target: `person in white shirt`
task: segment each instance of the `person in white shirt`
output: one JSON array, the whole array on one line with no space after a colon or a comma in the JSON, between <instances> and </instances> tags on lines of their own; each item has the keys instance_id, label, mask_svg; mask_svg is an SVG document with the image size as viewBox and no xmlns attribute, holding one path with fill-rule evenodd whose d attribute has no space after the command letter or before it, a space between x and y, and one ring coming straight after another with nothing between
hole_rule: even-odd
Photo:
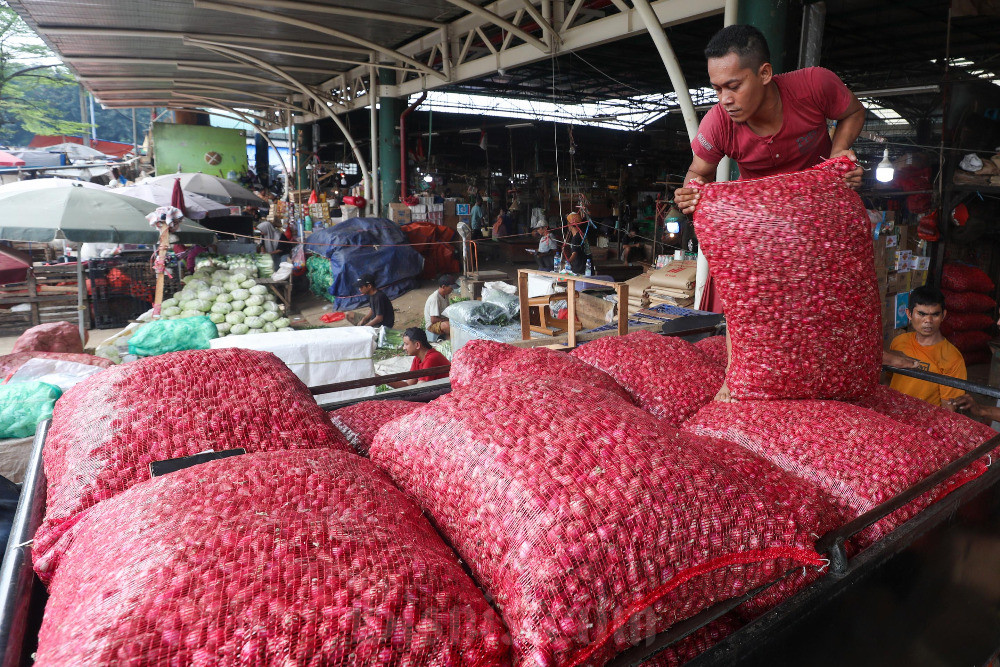
<instances>
[{"instance_id":1,"label":"person in white shirt","mask_svg":"<svg viewBox=\"0 0 1000 667\"><path fill-rule=\"evenodd\" d=\"M456 287L454 277L450 275L444 275L439 278L439 288L431 293L426 301L424 309L424 315L426 330L443 338L448 338L450 334L450 324L447 318L443 316L443 312L449 305L449 297Z\"/></svg>"},{"instance_id":2,"label":"person in white shirt","mask_svg":"<svg viewBox=\"0 0 1000 667\"><path fill-rule=\"evenodd\" d=\"M538 248L535 258L539 270L546 271L553 271L553 267L554 257L558 248L558 241L552 234L547 225L543 225L533 230L533 233L537 233L540 237Z\"/></svg>"},{"instance_id":3,"label":"person in white shirt","mask_svg":"<svg viewBox=\"0 0 1000 667\"><path fill-rule=\"evenodd\" d=\"M263 245L264 252L272 257L275 272L279 268L282 252L279 242L281 235L280 228L275 227L271 222L265 220L257 226L257 230L260 232Z\"/></svg>"}]
</instances>

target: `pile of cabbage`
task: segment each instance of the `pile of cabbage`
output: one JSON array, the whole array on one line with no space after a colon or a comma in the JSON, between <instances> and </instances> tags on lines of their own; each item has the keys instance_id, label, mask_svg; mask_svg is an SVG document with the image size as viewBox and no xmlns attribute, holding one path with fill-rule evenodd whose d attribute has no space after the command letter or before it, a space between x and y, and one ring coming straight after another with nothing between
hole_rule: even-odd
<instances>
[{"instance_id":1,"label":"pile of cabbage","mask_svg":"<svg viewBox=\"0 0 1000 667\"><path fill-rule=\"evenodd\" d=\"M207 315L216 325L220 337L230 334L266 333L278 331L292 331L289 319L283 315L282 308L268 288L255 280L255 267L229 260L225 262L216 259L200 263L194 273L182 279L186 286L170 298L163 301L161 313L166 320ZM224 262L228 268L222 268Z\"/></svg>"}]
</instances>

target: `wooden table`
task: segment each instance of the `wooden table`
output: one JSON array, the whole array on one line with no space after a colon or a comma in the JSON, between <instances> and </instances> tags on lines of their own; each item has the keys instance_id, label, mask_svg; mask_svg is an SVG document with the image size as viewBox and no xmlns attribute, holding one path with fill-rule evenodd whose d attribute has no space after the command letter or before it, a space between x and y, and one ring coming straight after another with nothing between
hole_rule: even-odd
<instances>
[{"instance_id":1,"label":"wooden table","mask_svg":"<svg viewBox=\"0 0 1000 667\"><path fill-rule=\"evenodd\" d=\"M270 279L256 279L258 283L267 286L285 306L286 314L291 313L292 287L292 277L290 276L285 280L281 281L277 281Z\"/></svg>"},{"instance_id":2,"label":"wooden table","mask_svg":"<svg viewBox=\"0 0 1000 667\"><path fill-rule=\"evenodd\" d=\"M561 274L536 270L518 269L518 290L520 305L522 339L529 340L532 329L529 310L532 305L528 295L528 277L532 274L554 279L566 283L567 291L566 295L568 306L567 323L576 323L576 285L578 281L608 286L615 289L618 300L618 335L626 335L628 331L628 296L629 286L625 283L605 281L589 277ZM576 346L576 326L567 326L568 345L571 349ZM549 299L551 295L543 298Z\"/></svg>"}]
</instances>

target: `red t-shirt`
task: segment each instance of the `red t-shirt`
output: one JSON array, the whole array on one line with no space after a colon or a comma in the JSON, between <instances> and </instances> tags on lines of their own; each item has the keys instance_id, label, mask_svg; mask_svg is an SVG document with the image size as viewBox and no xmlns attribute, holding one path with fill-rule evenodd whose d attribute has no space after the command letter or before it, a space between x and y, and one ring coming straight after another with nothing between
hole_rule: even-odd
<instances>
[{"instance_id":1,"label":"red t-shirt","mask_svg":"<svg viewBox=\"0 0 1000 667\"><path fill-rule=\"evenodd\" d=\"M423 370L424 369L451 365L446 357L437 351L432 349L425 354L423 361L415 356L411 365L411 371ZM448 377L449 374L447 370L442 373L419 378L418 382L424 382L436 379Z\"/></svg>"},{"instance_id":2,"label":"red t-shirt","mask_svg":"<svg viewBox=\"0 0 1000 667\"><path fill-rule=\"evenodd\" d=\"M710 163L717 164L725 155L735 159L739 166L741 178L753 178L797 171L811 167L830 157L832 144L827 128L827 119L836 119L846 111L851 101L851 92L837 75L825 68L812 67L773 76L773 80L777 87L782 101L783 125L776 134L766 137L758 136L744 123L734 122L720 105L716 104L701 121L697 138L691 143L694 154Z\"/></svg>"}]
</instances>

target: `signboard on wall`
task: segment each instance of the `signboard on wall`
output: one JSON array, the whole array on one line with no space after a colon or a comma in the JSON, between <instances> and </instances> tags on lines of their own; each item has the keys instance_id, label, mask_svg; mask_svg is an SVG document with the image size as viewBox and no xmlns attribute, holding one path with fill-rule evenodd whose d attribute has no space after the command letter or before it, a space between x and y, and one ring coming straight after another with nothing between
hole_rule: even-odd
<instances>
[{"instance_id":1,"label":"signboard on wall","mask_svg":"<svg viewBox=\"0 0 1000 667\"><path fill-rule=\"evenodd\" d=\"M181 172L201 172L224 178L231 172L241 173L246 171L248 167L245 130L169 123L153 123L154 156L157 175Z\"/></svg>"}]
</instances>

